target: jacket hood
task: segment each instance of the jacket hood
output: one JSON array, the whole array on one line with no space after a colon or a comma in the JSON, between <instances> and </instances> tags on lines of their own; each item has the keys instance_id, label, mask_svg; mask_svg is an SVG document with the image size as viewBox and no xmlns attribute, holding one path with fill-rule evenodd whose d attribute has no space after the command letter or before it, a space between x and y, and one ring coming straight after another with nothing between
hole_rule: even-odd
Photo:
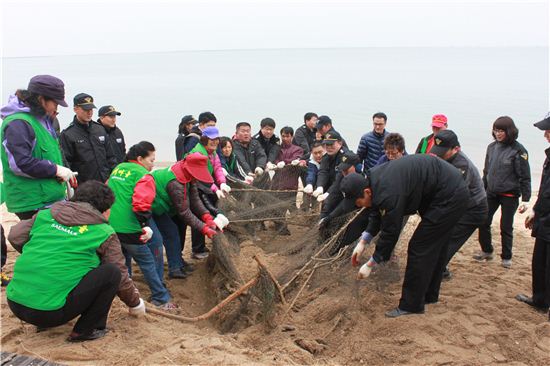
<instances>
[{"instance_id":1,"label":"jacket hood","mask_svg":"<svg viewBox=\"0 0 550 366\"><path fill-rule=\"evenodd\" d=\"M309 160L309 162L316 166L318 168L320 168L320 163L318 163L318 162L314 160L313 156L311 156Z\"/></svg>"},{"instance_id":2,"label":"jacket hood","mask_svg":"<svg viewBox=\"0 0 550 366\"><path fill-rule=\"evenodd\" d=\"M24 103L22 103L16 95L10 95L7 104L3 106L0 110L0 118L4 119L9 116L13 114L21 112L25 112L29 113L31 108L27 107Z\"/></svg>"},{"instance_id":3,"label":"jacket hood","mask_svg":"<svg viewBox=\"0 0 550 366\"><path fill-rule=\"evenodd\" d=\"M67 226L71 226L106 223L107 221L100 212L87 202L77 202L65 201L63 202L57 202L52 206L51 211L53 218L61 224Z\"/></svg>"}]
</instances>

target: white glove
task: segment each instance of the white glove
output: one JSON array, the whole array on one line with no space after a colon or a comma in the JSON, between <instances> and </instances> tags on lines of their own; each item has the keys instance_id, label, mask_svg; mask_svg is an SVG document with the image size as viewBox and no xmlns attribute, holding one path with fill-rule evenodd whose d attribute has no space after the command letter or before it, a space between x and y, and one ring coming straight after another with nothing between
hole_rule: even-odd
<instances>
[{"instance_id":1,"label":"white glove","mask_svg":"<svg viewBox=\"0 0 550 366\"><path fill-rule=\"evenodd\" d=\"M148 226L146 226L142 228L142 234L139 238L142 243L145 243L151 239L153 235L153 230Z\"/></svg>"},{"instance_id":2,"label":"white glove","mask_svg":"<svg viewBox=\"0 0 550 366\"><path fill-rule=\"evenodd\" d=\"M319 202L323 202L329 195L328 191L327 193L322 194L317 197L317 201Z\"/></svg>"},{"instance_id":3,"label":"white glove","mask_svg":"<svg viewBox=\"0 0 550 366\"><path fill-rule=\"evenodd\" d=\"M130 315L137 317L141 316L146 314L146 307L144 301L140 297L140 301L138 305L134 307L129 307L129 311Z\"/></svg>"},{"instance_id":4,"label":"white glove","mask_svg":"<svg viewBox=\"0 0 550 366\"><path fill-rule=\"evenodd\" d=\"M225 215L221 214L218 214L213 220L219 230L221 230L229 224L229 220L228 219Z\"/></svg>"},{"instance_id":5,"label":"white glove","mask_svg":"<svg viewBox=\"0 0 550 366\"><path fill-rule=\"evenodd\" d=\"M218 199L222 199L226 198L225 194L224 193L221 189L217 189L215 193Z\"/></svg>"},{"instance_id":6,"label":"white glove","mask_svg":"<svg viewBox=\"0 0 550 366\"><path fill-rule=\"evenodd\" d=\"M525 212L529 209L529 205L527 203L523 203L519 206L518 211L521 214Z\"/></svg>"},{"instance_id":7,"label":"white glove","mask_svg":"<svg viewBox=\"0 0 550 366\"><path fill-rule=\"evenodd\" d=\"M284 168L285 164L285 162L283 161L279 161L281 162L278 162L276 166L277 166L278 169L280 169Z\"/></svg>"},{"instance_id":8,"label":"white glove","mask_svg":"<svg viewBox=\"0 0 550 366\"><path fill-rule=\"evenodd\" d=\"M250 176L246 176L244 180L245 183L251 185L253 183L254 179L254 178Z\"/></svg>"},{"instance_id":9,"label":"white glove","mask_svg":"<svg viewBox=\"0 0 550 366\"><path fill-rule=\"evenodd\" d=\"M303 190L304 193L308 194L312 194L313 192L313 186L310 184L308 184Z\"/></svg>"},{"instance_id":10,"label":"white glove","mask_svg":"<svg viewBox=\"0 0 550 366\"><path fill-rule=\"evenodd\" d=\"M369 243L366 241L362 239L360 239L360 240L356 246L353 251L351 260L353 268L359 265L359 260L363 253L366 247Z\"/></svg>"},{"instance_id":11,"label":"white glove","mask_svg":"<svg viewBox=\"0 0 550 366\"><path fill-rule=\"evenodd\" d=\"M231 192L231 187L229 186L225 183L221 183L220 188L224 193L228 193Z\"/></svg>"},{"instance_id":12,"label":"white glove","mask_svg":"<svg viewBox=\"0 0 550 366\"><path fill-rule=\"evenodd\" d=\"M325 192L324 191L324 190L322 186L318 187L317 188L313 193L312 192L313 197L317 197Z\"/></svg>"},{"instance_id":13,"label":"white glove","mask_svg":"<svg viewBox=\"0 0 550 366\"><path fill-rule=\"evenodd\" d=\"M67 190L67 199L70 200L74 195L74 189L69 182L66 182Z\"/></svg>"},{"instance_id":14,"label":"white glove","mask_svg":"<svg viewBox=\"0 0 550 366\"><path fill-rule=\"evenodd\" d=\"M56 176L60 178L62 181L66 182L70 182L73 187L75 186L76 182L76 176L79 174L76 172L74 172L70 169L63 166L57 165L57 167Z\"/></svg>"},{"instance_id":15,"label":"white glove","mask_svg":"<svg viewBox=\"0 0 550 366\"><path fill-rule=\"evenodd\" d=\"M261 176L264 172L264 171L261 167L257 167L254 172L256 176Z\"/></svg>"},{"instance_id":16,"label":"white glove","mask_svg":"<svg viewBox=\"0 0 550 366\"><path fill-rule=\"evenodd\" d=\"M226 169L224 168L222 168L223 175L226 177L227 175L228 177L228 173Z\"/></svg>"},{"instance_id":17,"label":"white glove","mask_svg":"<svg viewBox=\"0 0 550 366\"><path fill-rule=\"evenodd\" d=\"M371 257L368 262L363 265L360 269L357 275L357 280L365 279L370 276L371 272L373 268L377 264L372 257Z\"/></svg>"},{"instance_id":18,"label":"white glove","mask_svg":"<svg viewBox=\"0 0 550 366\"><path fill-rule=\"evenodd\" d=\"M292 161L291 160L291 165L295 166L300 164L300 159L296 159Z\"/></svg>"},{"instance_id":19,"label":"white glove","mask_svg":"<svg viewBox=\"0 0 550 366\"><path fill-rule=\"evenodd\" d=\"M266 170L269 171L276 169L277 167L276 165L270 162L269 161L266 165Z\"/></svg>"}]
</instances>

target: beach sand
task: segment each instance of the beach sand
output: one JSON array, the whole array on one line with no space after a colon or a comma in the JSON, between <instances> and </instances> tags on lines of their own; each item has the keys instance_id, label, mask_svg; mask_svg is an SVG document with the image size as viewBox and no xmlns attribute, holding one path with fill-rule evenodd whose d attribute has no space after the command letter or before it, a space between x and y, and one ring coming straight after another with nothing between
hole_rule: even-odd
<instances>
[{"instance_id":1,"label":"beach sand","mask_svg":"<svg viewBox=\"0 0 550 366\"><path fill-rule=\"evenodd\" d=\"M329 266L313 278L287 318L280 321L285 309L279 304L273 321L279 327L269 327L260 321L235 333L221 334L214 319L195 323L185 323L153 315L138 319L129 316L123 303L116 297L108 319L109 334L101 340L74 344L64 341L75 321L37 334L34 326L20 322L9 310L3 287L1 302L1 343L3 351L30 355L60 363L74 365L110 365L191 364L211 365L282 364L339 364L476 365L498 364L521 365L550 365L550 324L547 314L539 313L514 299L517 293L531 294L531 258L534 240L523 226L524 214L516 216L513 266L509 270L500 266L500 246L496 246L495 260L479 263L473 260L472 255L479 250L476 232L451 262L452 280L443 283L439 304L427 305L425 314L392 319L384 318L384 312L396 306L400 297L408 240L419 218L413 218L406 228L397 247L398 262L379 270L368 280L358 283L354 280L355 270L348 266ZM183 280L168 280L168 286L181 308L180 315L193 316L207 312L216 302L209 285L210 276L203 261L195 262L197 269L190 278ZM246 241L242 244L238 266L250 279L255 267L252 255L259 254L276 275L285 266L285 258L275 253L265 253L262 243ZM150 295L138 269L134 265L134 279L144 298ZM17 254L9 245L8 260L5 270L10 275ZM4 207L3 223L5 230L17 220ZM305 229L291 224L292 235L300 235ZM499 239L497 212L493 227L495 238ZM295 290L286 296L291 300L297 294ZM289 237L278 238L282 246ZM184 258L189 258L188 247Z\"/></svg>"}]
</instances>

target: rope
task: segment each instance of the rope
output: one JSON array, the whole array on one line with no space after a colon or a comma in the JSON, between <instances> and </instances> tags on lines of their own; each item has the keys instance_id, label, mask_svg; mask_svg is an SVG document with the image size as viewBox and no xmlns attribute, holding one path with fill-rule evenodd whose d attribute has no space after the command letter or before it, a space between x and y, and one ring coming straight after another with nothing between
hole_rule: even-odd
<instances>
[{"instance_id":1,"label":"rope","mask_svg":"<svg viewBox=\"0 0 550 366\"><path fill-rule=\"evenodd\" d=\"M234 220L230 220L230 223L245 223L250 222L269 221L274 221L285 220L288 218L284 216L281 217L262 218L254 219L246 219ZM319 215L317 214L309 214L305 215L299 215L299 217L315 217Z\"/></svg>"},{"instance_id":2,"label":"rope","mask_svg":"<svg viewBox=\"0 0 550 366\"><path fill-rule=\"evenodd\" d=\"M281 192L294 193L303 192L303 190L302 189L292 190L272 190L268 189L250 188L232 188L231 192L277 192Z\"/></svg>"}]
</instances>

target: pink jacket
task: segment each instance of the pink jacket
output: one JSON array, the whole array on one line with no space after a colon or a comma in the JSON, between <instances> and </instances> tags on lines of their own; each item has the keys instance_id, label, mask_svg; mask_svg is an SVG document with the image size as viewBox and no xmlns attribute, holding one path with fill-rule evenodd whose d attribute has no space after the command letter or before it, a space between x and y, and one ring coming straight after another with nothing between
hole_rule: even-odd
<instances>
[{"instance_id":1,"label":"pink jacket","mask_svg":"<svg viewBox=\"0 0 550 366\"><path fill-rule=\"evenodd\" d=\"M213 168L213 174L214 182L211 187L212 192L216 192L219 188L219 187L222 183L226 183L226 179L223 173L221 162L217 154L215 152L213 153L208 155Z\"/></svg>"}]
</instances>

